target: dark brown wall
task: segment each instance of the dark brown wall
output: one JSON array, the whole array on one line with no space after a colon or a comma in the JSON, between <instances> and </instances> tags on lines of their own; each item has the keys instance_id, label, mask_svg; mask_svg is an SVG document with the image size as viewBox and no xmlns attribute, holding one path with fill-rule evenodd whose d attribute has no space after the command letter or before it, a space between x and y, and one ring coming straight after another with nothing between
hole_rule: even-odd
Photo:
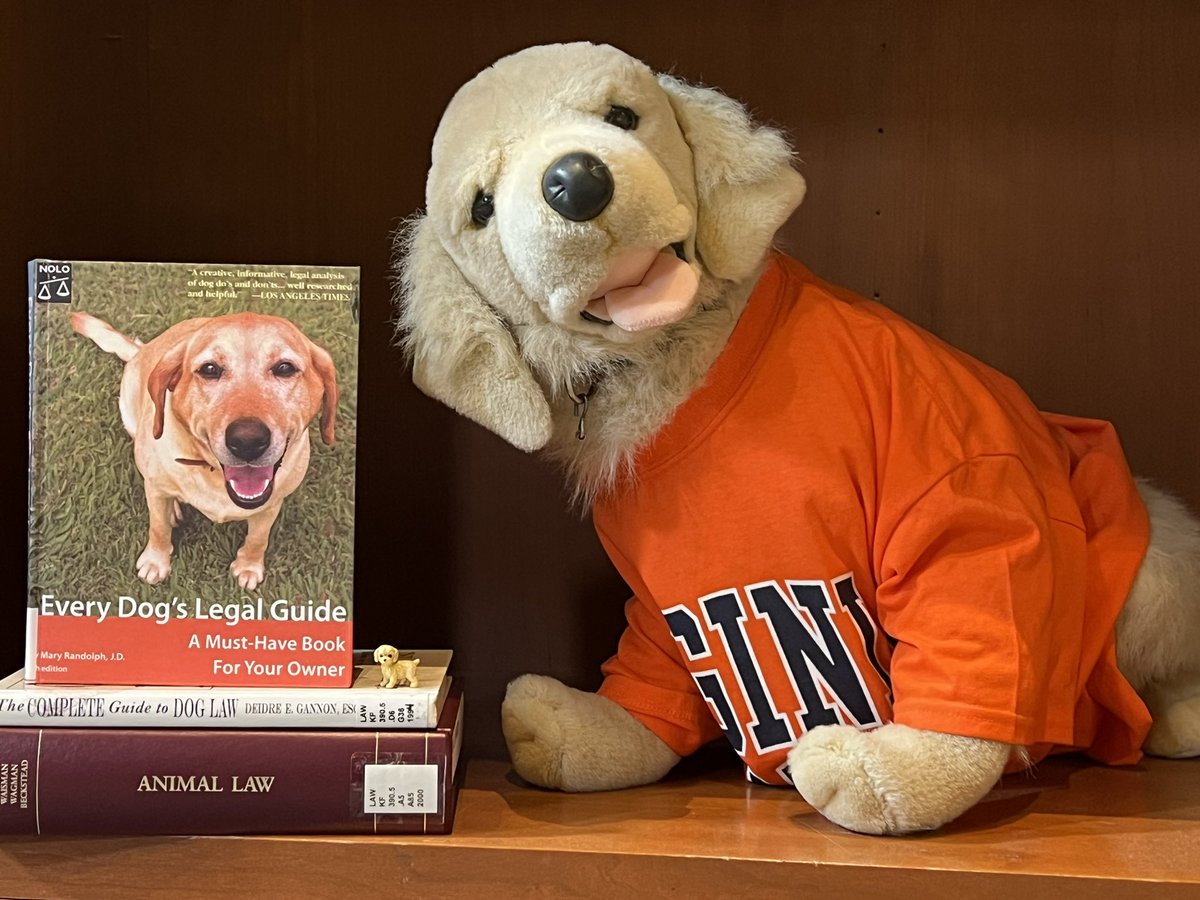
<instances>
[{"instance_id":1,"label":"dark brown wall","mask_svg":"<svg viewBox=\"0 0 1200 900\"><path fill-rule=\"evenodd\" d=\"M620 631L623 591L585 522L568 510L555 473L425 399L413 388L391 343L388 273L389 233L422 202L428 146L441 109L459 84L498 56L532 43L583 38L616 43L660 69L720 87L792 133L811 190L807 201L783 233L784 244L824 276L873 295L1019 379L1043 407L1115 420L1136 470L1162 480L1200 507L1200 357L1200 62L1200 5L1189 0L1061 2L694 2L456 2L79 3L1 0L0 5L0 274L4 364L15 411L0 461L0 515L5 526L0 661L9 669L21 663L25 446L20 411L25 374L24 262L31 257L361 264L363 271L356 641L453 646L472 689L470 745L497 751L496 709L505 680L522 671L543 671L589 688Z\"/></svg>"}]
</instances>

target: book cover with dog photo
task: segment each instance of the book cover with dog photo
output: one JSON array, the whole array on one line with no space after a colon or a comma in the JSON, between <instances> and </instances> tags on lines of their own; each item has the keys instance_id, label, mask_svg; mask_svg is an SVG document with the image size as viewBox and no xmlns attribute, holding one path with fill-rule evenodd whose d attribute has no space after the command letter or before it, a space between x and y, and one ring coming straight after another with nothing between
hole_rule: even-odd
<instances>
[{"instance_id":1,"label":"book cover with dog photo","mask_svg":"<svg viewBox=\"0 0 1200 900\"><path fill-rule=\"evenodd\" d=\"M64 261L40 259L29 264L30 407L29 522L26 679L43 683L346 687L352 678L352 608L359 276L357 267Z\"/></svg>"}]
</instances>

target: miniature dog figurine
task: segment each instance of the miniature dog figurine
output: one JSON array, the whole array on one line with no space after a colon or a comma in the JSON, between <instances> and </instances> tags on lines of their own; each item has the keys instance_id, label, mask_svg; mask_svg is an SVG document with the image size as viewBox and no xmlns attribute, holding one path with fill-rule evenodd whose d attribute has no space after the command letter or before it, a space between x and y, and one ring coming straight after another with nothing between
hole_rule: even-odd
<instances>
[{"instance_id":1,"label":"miniature dog figurine","mask_svg":"<svg viewBox=\"0 0 1200 900\"><path fill-rule=\"evenodd\" d=\"M404 685L411 687L419 687L419 682L416 674L420 659L400 659L399 651L396 647L387 644L378 646L374 652L374 658L381 666L383 677L378 687L391 689Z\"/></svg>"}]
</instances>

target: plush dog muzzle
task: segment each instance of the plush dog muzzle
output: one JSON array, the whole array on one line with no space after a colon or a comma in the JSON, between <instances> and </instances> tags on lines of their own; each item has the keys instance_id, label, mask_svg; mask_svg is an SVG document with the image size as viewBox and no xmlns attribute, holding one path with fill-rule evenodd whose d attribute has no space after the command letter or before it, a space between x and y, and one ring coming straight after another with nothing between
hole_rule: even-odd
<instances>
[{"instance_id":1,"label":"plush dog muzzle","mask_svg":"<svg viewBox=\"0 0 1200 900\"><path fill-rule=\"evenodd\" d=\"M677 321L690 312L699 284L698 268L689 263L686 250L694 241L695 221L694 200L680 194L653 151L634 134L597 122L545 126L511 149L508 166L494 192L495 215L486 227L497 228L505 261L524 293L557 326L596 334L612 340Z\"/></svg>"},{"instance_id":2,"label":"plush dog muzzle","mask_svg":"<svg viewBox=\"0 0 1200 900\"><path fill-rule=\"evenodd\" d=\"M591 296L580 317L586 321L604 325L615 325L625 332L638 332L677 321L687 314L698 287L698 277L687 264L683 242L678 241L662 252L646 247L632 247L619 251L610 260L607 275ZM590 153L572 152L554 161L542 176L542 194L547 204L562 217L573 222L585 222L597 218L613 200L615 186L612 173L602 160Z\"/></svg>"}]
</instances>

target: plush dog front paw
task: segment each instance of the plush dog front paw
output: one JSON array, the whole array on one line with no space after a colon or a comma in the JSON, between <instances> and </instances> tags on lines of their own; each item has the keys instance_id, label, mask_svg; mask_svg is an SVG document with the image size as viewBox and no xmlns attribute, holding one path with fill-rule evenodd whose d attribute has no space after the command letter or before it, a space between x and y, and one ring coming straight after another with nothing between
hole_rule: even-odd
<instances>
[{"instance_id":1,"label":"plush dog front paw","mask_svg":"<svg viewBox=\"0 0 1200 900\"><path fill-rule=\"evenodd\" d=\"M159 584L167 578L171 570L171 552L159 550L148 545L139 557L136 563L136 570L139 578L149 585Z\"/></svg>"},{"instance_id":2,"label":"plush dog front paw","mask_svg":"<svg viewBox=\"0 0 1200 900\"><path fill-rule=\"evenodd\" d=\"M509 685L502 707L503 731L516 772L527 781L540 786L575 792L615 789L658 781L680 758L622 707L602 696L573 689L550 677L524 674Z\"/></svg>"},{"instance_id":3,"label":"plush dog front paw","mask_svg":"<svg viewBox=\"0 0 1200 900\"><path fill-rule=\"evenodd\" d=\"M998 782L1011 750L1006 744L909 728L892 723L867 733L848 726L820 726L802 737L788 757L792 781L806 801L833 822L852 831L870 834L900 834L937 828L954 819L978 802Z\"/></svg>"}]
</instances>

